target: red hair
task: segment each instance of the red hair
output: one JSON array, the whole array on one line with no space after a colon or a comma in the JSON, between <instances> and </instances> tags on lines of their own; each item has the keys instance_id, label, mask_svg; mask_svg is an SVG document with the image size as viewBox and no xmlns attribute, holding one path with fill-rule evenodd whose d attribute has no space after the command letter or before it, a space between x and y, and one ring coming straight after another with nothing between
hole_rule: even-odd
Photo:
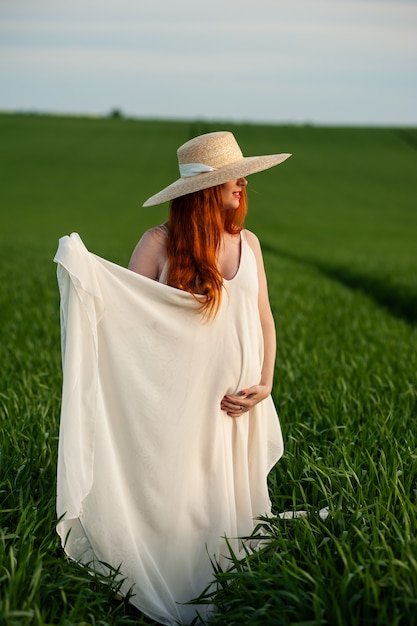
<instances>
[{"instance_id":1,"label":"red hair","mask_svg":"<svg viewBox=\"0 0 417 626\"><path fill-rule=\"evenodd\" d=\"M171 201L168 227L167 246L167 254L169 265L167 284L191 293L200 304L200 311L209 318L215 316L220 305L223 285L223 278L217 266L217 256L223 233L239 234L243 227L247 209L247 194L243 186L239 206L236 210L224 208L221 185L213 187L179 197Z\"/></svg>"}]
</instances>

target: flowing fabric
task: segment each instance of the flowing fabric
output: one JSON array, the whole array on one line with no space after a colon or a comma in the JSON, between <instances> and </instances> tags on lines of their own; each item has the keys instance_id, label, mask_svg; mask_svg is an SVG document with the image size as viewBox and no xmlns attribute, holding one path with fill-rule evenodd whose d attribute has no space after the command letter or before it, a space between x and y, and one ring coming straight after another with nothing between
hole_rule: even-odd
<instances>
[{"instance_id":1,"label":"flowing fabric","mask_svg":"<svg viewBox=\"0 0 417 626\"><path fill-rule=\"evenodd\" d=\"M60 240L56 258L61 299L61 323L63 370L63 386L58 460L57 529L66 553L81 564L90 564L95 570L108 574L107 564L120 570L123 594L133 591L132 604L161 624L189 623L196 615L209 616L210 606L184 604L199 595L213 579L213 562L226 569L231 565L228 543L237 555L243 546L238 539L252 534L258 517L271 514L266 475L284 452L278 417L271 396L238 418L231 418L219 408L224 394L234 394L259 381L263 356L263 341L257 303L258 288L255 256L242 233L240 266L234 279L225 282L221 307L213 321L203 322L193 295L146 278L89 252L76 232Z\"/></svg>"}]
</instances>

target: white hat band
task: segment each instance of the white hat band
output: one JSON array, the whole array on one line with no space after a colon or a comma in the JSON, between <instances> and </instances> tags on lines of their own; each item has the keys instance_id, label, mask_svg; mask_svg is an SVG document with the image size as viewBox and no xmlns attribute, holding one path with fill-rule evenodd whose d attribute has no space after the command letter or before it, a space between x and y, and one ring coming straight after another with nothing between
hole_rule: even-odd
<instances>
[{"instance_id":1,"label":"white hat band","mask_svg":"<svg viewBox=\"0 0 417 626\"><path fill-rule=\"evenodd\" d=\"M179 164L179 168L180 174L182 178L190 177L196 175L200 173L207 172L215 171L217 169L210 166L200 163L187 163L185 164Z\"/></svg>"}]
</instances>

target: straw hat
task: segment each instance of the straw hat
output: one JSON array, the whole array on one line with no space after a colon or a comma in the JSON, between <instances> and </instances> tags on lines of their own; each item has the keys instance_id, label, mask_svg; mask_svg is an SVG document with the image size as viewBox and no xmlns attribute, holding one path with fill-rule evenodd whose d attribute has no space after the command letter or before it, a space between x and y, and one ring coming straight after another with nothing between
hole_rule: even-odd
<instances>
[{"instance_id":1,"label":"straw hat","mask_svg":"<svg viewBox=\"0 0 417 626\"><path fill-rule=\"evenodd\" d=\"M181 178L148 199L142 206L153 206L173 199L188 194L268 169L282 162L292 155L287 153L262 156L244 157L232 133L228 131L219 131L201 135L192 139L178 148L177 153Z\"/></svg>"}]
</instances>

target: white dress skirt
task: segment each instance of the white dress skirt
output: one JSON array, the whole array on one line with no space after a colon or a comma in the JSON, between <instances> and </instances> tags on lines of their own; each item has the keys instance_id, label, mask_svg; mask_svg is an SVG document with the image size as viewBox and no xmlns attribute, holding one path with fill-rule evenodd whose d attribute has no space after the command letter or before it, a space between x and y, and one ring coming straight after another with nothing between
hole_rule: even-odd
<instances>
[{"instance_id":1,"label":"white dress skirt","mask_svg":"<svg viewBox=\"0 0 417 626\"><path fill-rule=\"evenodd\" d=\"M133 592L131 603L151 618L163 624L190 623L198 613L206 620L212 607L186 603L199 595L214 580L212 561L225 570L231 565L227 542L239 557L242 545L238 538L252 534L258 517L271 514L266 475L284 452L278 417L271 396L237 419L230 417L220 409L221 398L259 382L263 357L263 341L257 303L258 285L255 257L242 232L240 266L233 280L225 280L221 307L213 321L203 322L192 295L147 278L88 252L77 233L61 238L56 256L61 302L63 385L58 460L57 529L66 553L81 564L88 564L101 573L109 572L107 565L120 569L123 593Z\"/></svg>"}]
</instances>

